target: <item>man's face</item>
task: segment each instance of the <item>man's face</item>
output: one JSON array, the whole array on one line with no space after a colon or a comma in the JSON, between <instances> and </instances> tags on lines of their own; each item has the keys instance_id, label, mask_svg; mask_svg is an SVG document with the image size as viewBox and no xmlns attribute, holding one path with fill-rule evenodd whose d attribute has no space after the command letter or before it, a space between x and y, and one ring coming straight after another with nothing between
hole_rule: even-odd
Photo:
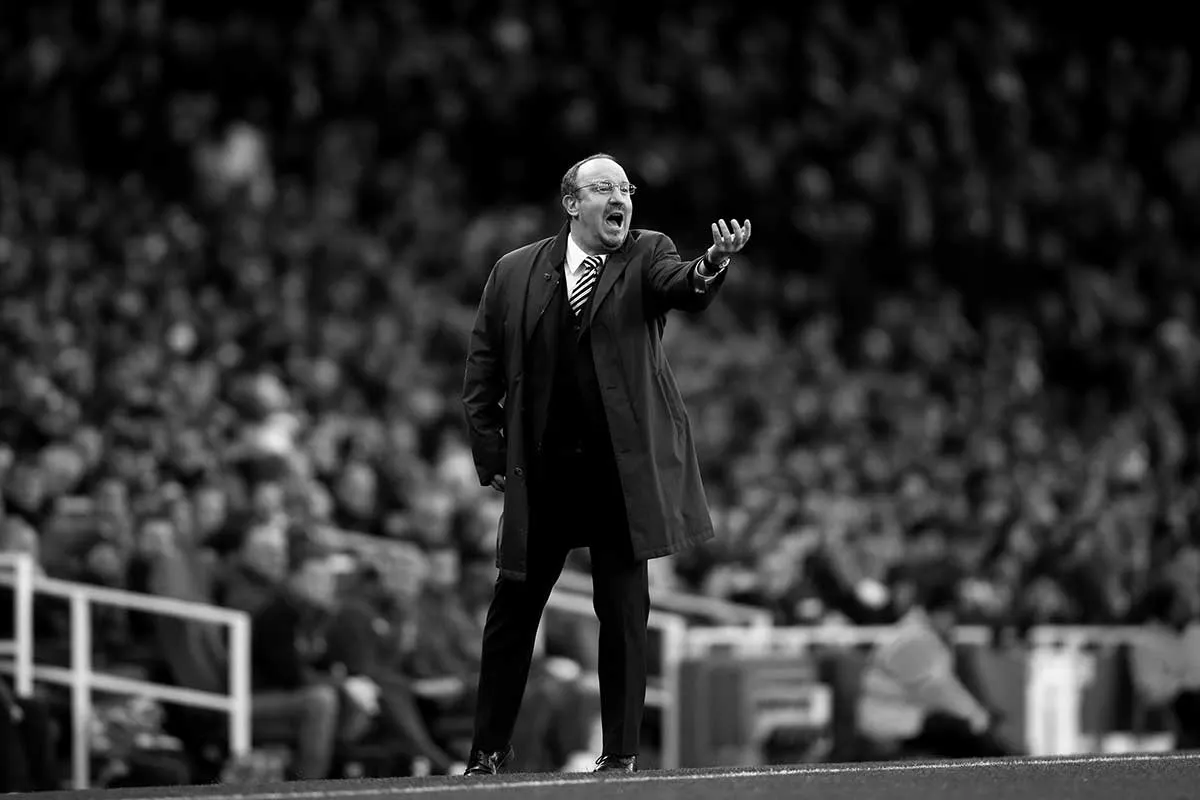
<instances>
[{"instance_id":1,"label":"man's face","mask_svg":"<svg viewBox=\"0 0 1200 800\"><path fill-rule=\"evenodd\" d=\"M343 472L338 487L339 500L353 513L360 516L367 516L374 510L377 500L377 480L374 470L366 464L355 462L348 465Z\"/></svg>"},{"instance_id":2,"label":"man's face","mask_svg":"<svg viewBox=\"0 0 1200 800\"><path fill-rule=\"evenodd\" d=\"M204 487L196 492L194 500L194 509L196 525L200 536L204 537L214 532L224 524L227 514L226 495L217 487Z\"/></svg>"},{"instance_id":3,"label":"man's face","mask_svg":"<svg viewBox=\"0 0 1200 800\"><path fill-rule=\"evenodd\" d=\"M97 509L98 513L114 516L123 517L128 513L128 494L124 482L113 480L107 480L98 487L96 498Z\"/></svg>"},{"instance_id":4,"label":"man's face","mask_svg":"<svg viewBox=\"0 0 1200 800\"><path fill-rule=\"evenodd\" d=\"M252 503L256 515L261 519L270 519L283 511L284 503L284 490L280 484L273 482L265 482L254 488Z\"/></svg>"},{"instance_id":5,"label":"man's face","mask_svg":"<svg viewBox=\"0 0 1200 800\"><path fill-rule=\"evenodd\" d=\"M20 465L14 469L9 479L8 488L8 496L15 508L22 511L35 511L45 502L45 479L38 469L30 465Z\"/></svg>"},{"instance_id":6,"label":"man's face","mask_svg":"<svg viewBox=\"0 0 1200 800\"><path fill-rule=\"evenodd\" d=\"M241 561L265 577L278 580L283 578L287 570L287 542L286 533L279 525L260 525L251 529L247 534L241 550Z\"/></svg>"},{"instance_id":7,"label":"man's face","mask_svg":"<svg viewBox=\"0 0 1200 800\"><path fill-rule=\"evenodd\" d=\"M36 561L40 556L40 537L34 528L18 518L10 518L0 522L0 552L29 554Z\"/></svg>"},{"instance_id":8,"label":"man's face","mask_svg":"<svg viewBox=\"0 0 1200 800\"><path fill-rule=\"evenodd\" d=\"M157 519L150 519L142 526L138 542L139 549L146 555L155 556L162 555L172 552L176 545L176 538L171 523L165 520Z\"/></svg>"},{"instance_id":9,"label":"man's face","mask_svg":"<svg viewBox=\"0 0 1200 800\"><path fill-rule=\"evenodd\" d=\"M313 558L305 561L293 577L295 592L304 600L319 608L329 608L335 603L336 597L337 582L331 558Z\"/></svg>"},{"instance_id":10,"label":"man's face","mask_svg":"<svg viewBox=\"0 0 1200 800\"><path fill-rule=\"evenodd\" d=\"M441 549L429 554L429 569L427 579L431 586L442 589L452 589L458 586L460 579L460 562L458 553L452 549Z\"/></svg>"},{"instance_id":11,"label":"man's face","mask_svg":"<svg viewBox=\"0 0 1200 800\"><path fill-rule=\"evenodd\" d=\"M390 550L385 557L386 566L383 577L385 586L391 595L402 602L414 600L420 596L425 586L429 570L427 561L422 552L410 546L400 545Z\"/></svg>"},{"instance_id":12,"label":"man's face","mask_svg":"<svg viewBox=\"0 0 1200 800\"><path fill-rule=\"evenodd\" d=\"M628 177L620 165L609 159L594 159L583 164L579 169L576 184L579 188L574 193L563 198L563 205L571 219L571 228L579 244L586 250L613 251L619 248L628 233L632 215L632 197L621 190L621 186L628 186ZM594 185L606 181L613 185L607 194Z\"/></svg>"},{"instance_id":13,"label":"man's face","mask_svg":"<svg viewBox=\"0 0 1200 800\"><path fill-rule=\"evenodd\" d=\"M86 564L93 577L108 585L118 586L122 583L126 567L123 557L117 548L110 543L105 542L96 545L86 554Z\"/></svg>"}]
</instances>

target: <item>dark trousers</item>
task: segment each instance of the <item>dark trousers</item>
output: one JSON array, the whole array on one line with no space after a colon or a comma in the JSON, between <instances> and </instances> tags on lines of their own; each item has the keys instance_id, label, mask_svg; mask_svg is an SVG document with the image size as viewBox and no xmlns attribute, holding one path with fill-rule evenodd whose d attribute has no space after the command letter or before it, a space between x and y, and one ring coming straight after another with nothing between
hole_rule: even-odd
<instances>
[{"instance_id":1,"label":"dark trousers","mask_svg":"<svg viewBox=\"0 0 1200 800\"><path fill-rule=\"evenodd\" d=\"M50 710L44 702L36 698L18 701L7 691L7 687L0 686L0 793L22 793L55 790L61 788L54 754L56 741Z\"/></svg>"},{"instance_id":2,"label":"dark trousers","mask_svg":"<svg viewBox=\"0 0 1200 800\"><path fill-rule=\"evenodd\" d=\"M537 628L550 594L561 573L570 549L586 544L591 551L594 610L599 621L598 665L604 752L619 755L636 755L644 708L647 677L647 626L650 607L646 561L634 561L618 478L612 461L577 451L548 460L531 478L531 518L526 580L498 579L485 624L473 746L484 751L500 751L509 745L529 674Z\"/></svg>"}]
</instances>

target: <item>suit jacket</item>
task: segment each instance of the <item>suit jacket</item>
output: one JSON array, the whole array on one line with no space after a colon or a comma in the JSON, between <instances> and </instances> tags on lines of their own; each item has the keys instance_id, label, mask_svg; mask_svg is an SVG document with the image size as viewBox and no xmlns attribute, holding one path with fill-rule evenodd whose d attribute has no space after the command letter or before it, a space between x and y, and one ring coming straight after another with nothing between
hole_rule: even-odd
<instances>
[{"instance_id":1,"label":"suit jacket","mask_svg":"<svg viewBox=\"0 0 1200 800\"><path fill-rule=\"evenodd\" d=\"M699 472L690 422L660 342L668 311L675 309L696 312L709 306L724 281L724 271L709 284L699 279L695 271L701 259L682 261L669 237L654 231L632 230L621 247L607 258L585 321L629 521L634 557L641 559L670 555L714 536ZM555 235L502 256L488 277L470 336L462 400L477 471L484 486L498 473L506 476L504 510L498 532L497 564L503 576L522 580L526 574L530 499L526 482L531 443L536 444L541 432L525 430L528 405L550 402L527 391L525 373L528 344L563 276L568 226Z\"/></svg>"},{"instance_id":2,"label":"suit jacket","mask_svg":"<svg viewBox=\"0 0 1200 800\"><path fill-rule=\"evenodd\" d=\"M285 591L281 591L254 616L251 643L252 684L255 691L295 691L306 687L324 677L317 668L326 663L328 619L322 612L309 608Z\"/></svg>"},{"instance_id":3,"label":"suit jacket","mask_svg":"<svg viewBox=\"0 0 1200 800\"><path fill-rule=\"evenodd\" d=\"M343 673L347 676L375 676L382 668L382 636L379 615L369 603L360 599L351 599L341 605L335 613L328 629L325 653L317 665L333 673Z\"/></svg>"}]
</instances>

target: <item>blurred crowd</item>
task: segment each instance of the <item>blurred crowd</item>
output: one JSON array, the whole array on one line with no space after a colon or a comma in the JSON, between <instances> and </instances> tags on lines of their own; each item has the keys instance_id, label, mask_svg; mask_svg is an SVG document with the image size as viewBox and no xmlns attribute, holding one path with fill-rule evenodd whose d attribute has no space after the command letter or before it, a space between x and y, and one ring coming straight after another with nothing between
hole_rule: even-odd
<instances>
[{"instance_id":1,"label":"blurred crowd","mask_svg":"<svg viewBox=\"0 0 1200 800\"><path fill-rule=\"evenodd\" d=\"M709 312L668 323L668 352L694 424L718 540L655 568L656 585L769 606L780 623L876 619L893 604L898 571L952 568L970 576L960 599L964 615L998 625L1128 621L1154 583L1200 592L1200 416L1193 398L1200 372L1195 261L1200 211L1200 122L1191 43L1174 36L1169 18L1138 25L1097 13L1082 29L1068 13L1014 0L971 5L823 1L790 12L752 13L715 3L644 2L628 10L580 2L303 2L271 5L187 0L44 1L0 7L0 479L2 548L36 553L47 573L109 585L153 589L148 563L168 551L227 575L269 550L275 568L248 568L282 581L291 540L345 552L350 532L395 543L412 566L397 591L412 608L449 596L463 608L432 608L427 628L461 617L468 641L490 587L499 496L477 485L458 404L467 331L483 282L499 254L558 230L558 175L581 155L614 152L638 187L634 225L667 231L685 254L702 251L712 218L751 217L760 233ZM113 642L138 639L129 621L113 620Z\"/></svg>"}]
</instances>

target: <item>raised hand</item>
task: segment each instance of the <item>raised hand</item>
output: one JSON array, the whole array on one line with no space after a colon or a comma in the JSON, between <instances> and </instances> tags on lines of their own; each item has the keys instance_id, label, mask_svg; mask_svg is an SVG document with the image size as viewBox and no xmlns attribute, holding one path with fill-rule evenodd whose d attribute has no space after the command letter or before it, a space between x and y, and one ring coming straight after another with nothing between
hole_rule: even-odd
<instances>
[{"instance_id":1,"label":"raised hand","mask_svg":"<svg viewBox=\"0 0 1200 800\"><path fill-rule=\"evenodd\" d=\"M747 219L741 225L734 219L727 224L723 219L712 224L713 245L712 252L718 258L734 254L740 251L748 241L751 235L751 222Z\"/></svg>"}]
</instances>

